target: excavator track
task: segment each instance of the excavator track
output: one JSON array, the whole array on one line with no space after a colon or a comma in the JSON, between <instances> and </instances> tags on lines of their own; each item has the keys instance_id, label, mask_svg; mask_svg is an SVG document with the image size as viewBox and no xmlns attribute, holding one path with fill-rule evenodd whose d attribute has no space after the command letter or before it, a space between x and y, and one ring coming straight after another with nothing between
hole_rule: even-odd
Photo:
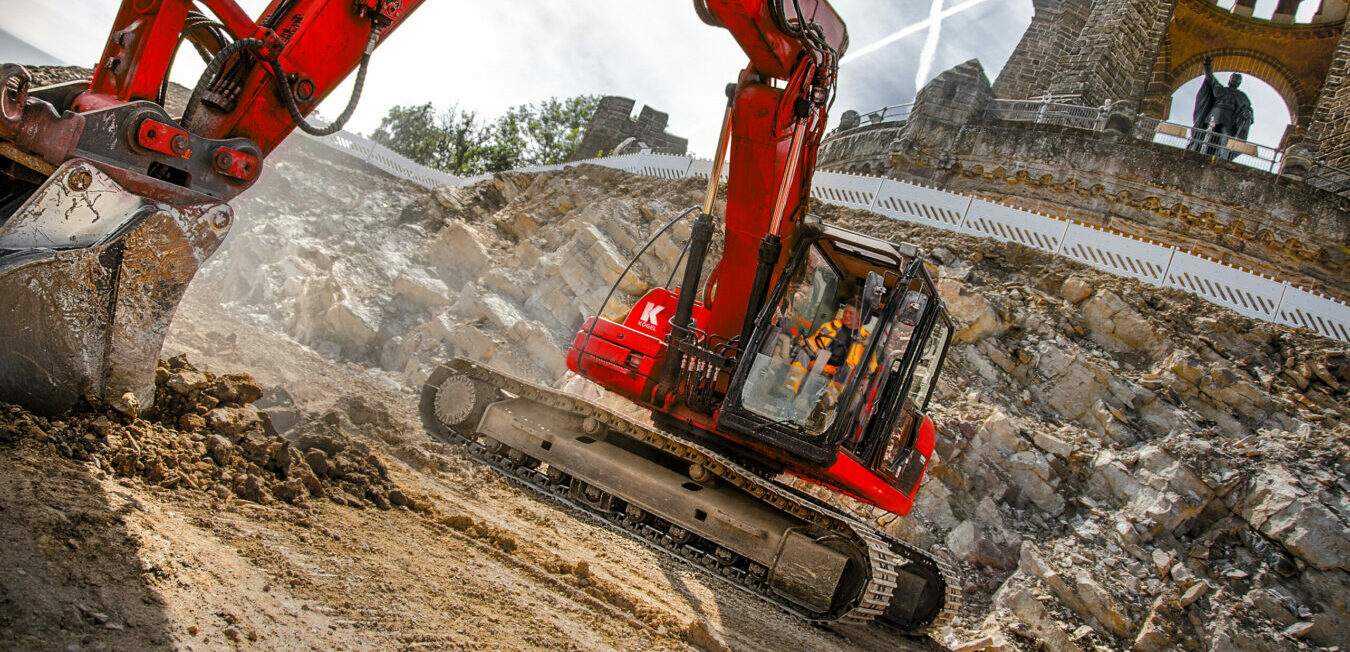
<instances>
[{"instance_id":1,"label":"excavator track","mask_svg":"<svg viewBox=\"0 0 1350 652\"><path fill-rule=\"evenodd\" d=\"M590 401L545 388L461 358L437 368L425 383L420 401L423 426L437 439L465 446L469 456L519 485L594 516L612 527L716 575L815 625L870 625L908 636L923 635L943 628L955 614L960 604L960 589L950 565L865 523L759 475L716 452L635 422ZM607 493L549 463L543 471L537 457L494 440L479 427L506 434L516 426L490 425L501 420L483 417L491 406L509 405L517 401L528 401L516 409L525 413L534 408L557 411L536 419L557 426L559 413L579 419L578 441L594 442L585 432L602 439L618 436L707 471L717 479L699 478L704 484L723 483L744 493L749 498L813 529L816 542L831 545L851 560L858 581L849 584L841 605L834 608L809 607L787 597L769 576L773 571L726 548L734 542L708 540L629 501L625 496ZM832 556L820 565L829 568Z\"/></svg>"}]
</instances>

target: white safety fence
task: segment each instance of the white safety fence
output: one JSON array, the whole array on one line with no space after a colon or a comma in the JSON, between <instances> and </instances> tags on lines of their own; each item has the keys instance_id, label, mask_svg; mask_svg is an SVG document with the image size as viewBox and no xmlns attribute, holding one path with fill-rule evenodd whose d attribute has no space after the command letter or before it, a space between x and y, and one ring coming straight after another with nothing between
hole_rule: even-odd
<instances>
[{"instance_id":1,"label":"white safety fence","mask_svg":"<svg viewBox=\"0 0 1350 652\"><path fill-rule=\"evenodd\" d=\"M812 195L821 201L966 234L1006 241L1070 258L1099 269L1159 286L1181 289L1247 316L1280 324L1309 329L1330 338L1350 343L1350 306L1292 284L1156 242L1135 238L1084 224L973 197L891 179L818 170L813 177ZM390 173L432 189L445 184L463 188L491 176L459 177L419 165L374 142L344 131L318 140ZM662 178L708 177L712 169L711 160L649 153L640 153L553 165L521 168L522 173L555 170L586 163Z\"/></svg>"}]
</instances>

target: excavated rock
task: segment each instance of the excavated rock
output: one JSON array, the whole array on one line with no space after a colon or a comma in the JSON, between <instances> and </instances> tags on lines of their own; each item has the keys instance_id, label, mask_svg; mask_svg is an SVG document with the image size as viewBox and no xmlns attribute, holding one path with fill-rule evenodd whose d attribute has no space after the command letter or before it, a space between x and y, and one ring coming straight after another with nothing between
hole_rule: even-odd
<instances>
[{"instance_id":1,"label":"excavated rock","mask_svg":"<svg viewBox=\"0 0 1350 652\"><path fill-rule=\"evenodd\" d=\"M816 205L823 220L884 238L911 242L930 254L930 266L958 329L931 410L940 427L937 449L911 515L899 519L839 500L909 541L950 554L964 568L965 605L955 627L938 637L954 649L1308 649L1350 641L1350 366L1350 348L1303 331L1249 320L1179 291L1144 285L1022 247L907 224L852 210ZM457 354L601 401L602 392L566 372L562 357L578 325L616 288L603 314L620 317L645 289L665 284L689 234L683 223L657 238L626 277L623 267L671 216L700 200L701 181L648 179L593 166L538 174L504 174L471 187L425 191L337 160L319 146L293 140L242 204L236 233L194 284L251 323L292 337L337 363L359 364L415 389L431 366ZM326 482L345 457L313 433L289 433L304 447L304 467ZM369 410L348 404L321 422L331 432L355 432Z\"/></svg>"},{"instance_id":2,"label":"excavated rock","mask_svg":"<svg viewBox=\"0 0 1350 652\"><path fill-rule=\"evenodd\" d=\"M410 505L402 491L396 504L385 465L367 446L326 428L303 434L294 442L274 432L267 414L251 405L265 393L252 377L244 373L220 375L194 368L183 355L161 363L157 369L155 406L141 415L117 401L104 410L88 409L53 418L38 417L14 405L0 405L0 445L14 445L25 439L50 446L66 457L90 463L111 474L136 478L161 487L201 491L225 498L232 496L262 505L276 501L298 504L315 497L358 507L390 508L391 504ZM318 467L311 458L327 453L333 456Z\"/></svg>"}]
</instances>

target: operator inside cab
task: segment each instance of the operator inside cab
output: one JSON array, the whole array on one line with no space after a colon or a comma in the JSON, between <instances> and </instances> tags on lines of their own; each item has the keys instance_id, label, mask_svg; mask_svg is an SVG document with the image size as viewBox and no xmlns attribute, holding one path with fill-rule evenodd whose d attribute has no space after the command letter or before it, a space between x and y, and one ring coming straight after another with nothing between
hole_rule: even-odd
<instances>
[{"instance_id":1,"label":"operator inside cab","mask_svg":"<svg viewBox=\"0 0 1350 652\"><path fill-rule=\"evenodd\" d=\"M855 305L845 304L839 317L823 324L812 335L797 346L790 371L784 385L795 395L801 388L802 382L825 351L829 354L818 371L831 381L825 395L836 400L852 370L861 360L870 331L858 324L858 312Z\"/></svg>"},{"instance_id":2,"label":"operator inside cab","mask_svg":"<svg viewBox=\"0 0 1350 652\"><path fill-rule=\"evenodd\" d=\"M863 311L858 307L862 297L826 263L823 256L808 256L808 264L797 276L776 312L773 325L774 333L765 343L753 365L744 396L745 406L755 412L776 420L795 424L803 429L803 434L812 436L824 433L833 421L840 396L860 366L872 334L871 323L863 323ZM868 373L877 370L876 360L866 365Z\"/></svg>"}]
</instances>

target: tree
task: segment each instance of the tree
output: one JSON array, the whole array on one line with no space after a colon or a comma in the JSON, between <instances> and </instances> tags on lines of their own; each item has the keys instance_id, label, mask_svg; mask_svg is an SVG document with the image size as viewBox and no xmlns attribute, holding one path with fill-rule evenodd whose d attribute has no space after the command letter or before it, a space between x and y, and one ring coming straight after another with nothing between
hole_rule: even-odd
<instances>
[{"instance_id":1,"label":"tree","mask_svg":"<svg viewBox=\"0 0 1350 652\"><path fill-rule=\"evenodd\" d=\"M494 172L514 169L527 165L529 141L526 131L530 115L519 107L514 107L489 127L490 136L484 150L484 166L486 171Z\"/></svg>"},{"instance_id":2,"label":"tree","mask_svg":"<svg viewBox=\"0 0 1350 652\"><path fill-rule=\"evenodd\" d=\"M430 167L439 167L443 146L437 113L430 102L419 106L393 106L387 113L371 137L375 141L420 164Z\"/></svg>"},{"instance_id":3,"label":"tree","mask_svg":"<svg viewBox=\"0 0 1350 652\"><path fill-rule=\"evenodd\" d=\"M526 116L526 131L530 141L528 158L532 164L543 165L557 164L566 160L580 143L585 127L598 106L599 96L583 95L561 100L551 98L536 105L525 105L517 108Z\"/></svg>"},{"instance_id":4,"label":"tree","mask_svg":"<svg viewBox=\"0 0 1350 652\"><path fill-rule=\"evenodd\" d=\"M514 169L528 165L549 165L564 162L579 143L586 125L598 104L599 97L582 95L562 100L553 98L534 104L526 104L513 107L491 124L482 123L475 111L462 111L457 106L439 113L431 103L415 106L396 106L391 108L371 137L375 141L423 165L462 175Z\"/></svg>"},{"instance_id":5,"label":"tree","mask_svg":"<svg viewBox=\"0 0 1350 652\"><path fill-rule=\"evenodd\" d=\"M455 107L443 112L437 112L431 103L416 106L395 106L390 109L370 138L377 142L420 164L456 174L474 174L482 171L482 156L489 134L473 111L462 111Z\"/></svg>"},{"instance_id":6,"label":"tree","mask_svg":"<svg viewBox=\"0 0 1350 652\"><path fill-rule=\"evenodd\" d=\"M490 135L490 129L485 129L478 120L477 113L472 111L460 111L457 107L453 107L441 116L440 127L445 140L444 154L438 167L453 174L466 175L476 174L483 171L483 153Z\"/></svg>"}]
</instances>

